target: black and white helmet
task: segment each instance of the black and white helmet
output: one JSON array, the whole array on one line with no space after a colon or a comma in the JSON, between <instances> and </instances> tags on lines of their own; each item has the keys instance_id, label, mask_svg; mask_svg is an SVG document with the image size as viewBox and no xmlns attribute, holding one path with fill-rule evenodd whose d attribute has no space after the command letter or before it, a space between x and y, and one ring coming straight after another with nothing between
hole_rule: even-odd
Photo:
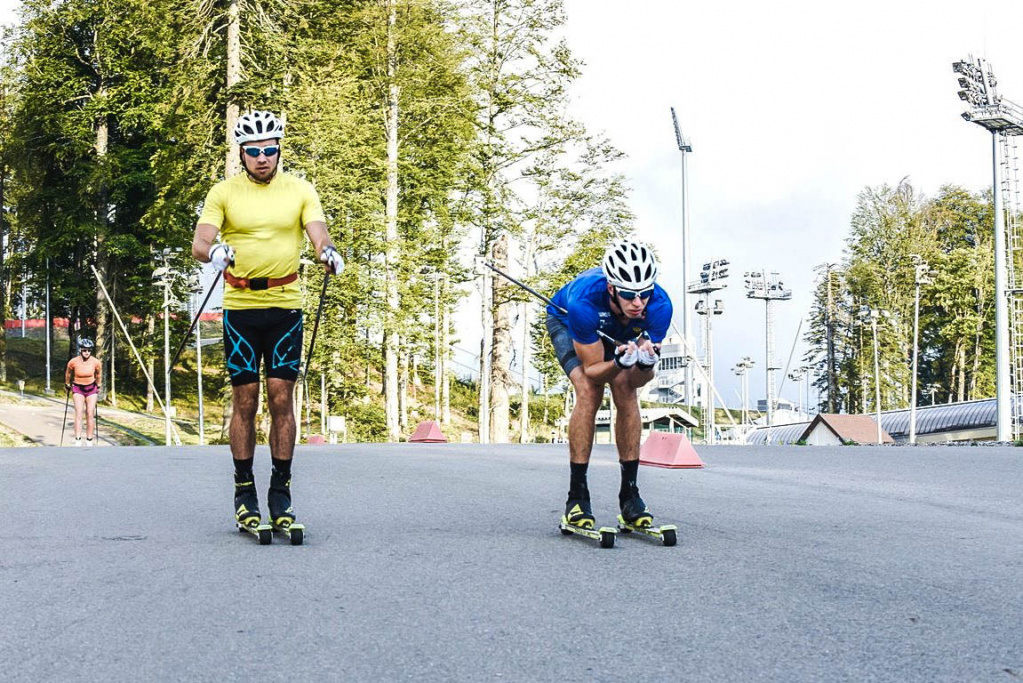
<instances>
[{"instance_id":1,"label":"black and white helmet","mask_svg":"<svg viewBox=\"0 0 1023 683\"><path fill-rule=\"evenodd\" d=\"M80 350L85 349L92 350L94 347L94 342L88 338L83 337L78 339L78 346Z\"/></svg>"},{"instance_id":2,"label":"black and white helmet","mask_svg":"<svg viewBox=\"0 0 1023 683\"><path fill-rule=\"evenodd\" d=\"M234 128L234 140L239 145L248 142L272 139L279 139L284 137L284 125L271 111L257 110L240 116Z\"/></svg>"},{"instance_id":3,"label":"black and white helmet","mask_svg":"<svg viewBox=\"0 0 1023 683\"><path fill-rule=\"evenodd\" d=\"M612 243L605 253L602 264L604 274L608 282L618 288L634 291L644 291L654 286L658 272L658 268L653 253L646 245L630 240L622 240Z\"/></svg>"}]
</instances>

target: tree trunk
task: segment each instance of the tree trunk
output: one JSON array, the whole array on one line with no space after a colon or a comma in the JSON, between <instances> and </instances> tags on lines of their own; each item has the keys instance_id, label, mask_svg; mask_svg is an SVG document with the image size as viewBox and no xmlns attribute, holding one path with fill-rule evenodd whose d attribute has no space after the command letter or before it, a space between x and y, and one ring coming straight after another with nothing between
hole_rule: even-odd
<instances>
[{"instance_id":1,"label":"tree trunk","mask_svg":"<svg viewBox=\"0 0 1023 683\"><path fill-rule=\"evenodd\" d=\"M441 365L442 389L442 423L447 426L451 423L450 400L450 375L449 370L450 348L449 334L450 330L450 307L445 304L443 313L442 326ZM449 286L447 273L443 278L443 292L447 301L446 295Z\"/></svg>"},{"instance_id":2,"label":"tree trunk","mask_svg":"<svg viewBox=\"0 0 1023 683\"><path fill-rule=\"evenodd\" d=\"M520 444L530 442L529 433L529 403L530 385L528 373L531 360L530 311L531 301L527 301L522 304L522 322L523 328L522 343L520 355L522 364L519 427L520 434L519 439ZM531 233L525 243L523 276L527 280L531 274L532 255L534 234Z\"/></svg>"},{"instance_id":3,"label":"tree trunk","mask_svg":"<svg viewBox=\"0 0 1023 683\"><path fill-rule=\"evenodd\" d=\"M109 257L105 248L105 239L108 231L109 213L107 188L102 184L97 190L98 203L96 208L98 229L95 241L95 260L97 273L104 286L109 286L108 270L109 266ZM96 287L95 304L96 322L94 355L99 358L106 358L106 342L109 326L108 303L101 287ZM96 137L94 146L100 166L104 164L109 144L109 125L105 115L101 115L96 122ZM105 87L99 87L98 96L105 96Z\"/></svg>"},{"instance_id":4,"label":"tree trunk","mask_svg":"<svg viewBox=\"0 0 1023 683\"><path fill-rule=\"evenodd\" d=\"M493 359L490 365L491 376L491 423L490 434L492 443L509 443L510 408L509 393L512 383L509 369L512 355L512 344L510 316L512 305L506 291L509 285L503 278L492 278L493 342ZM502 234L494 243L494 263L497 268L506 272L508 268L508 234Z\"/></svg>"},{"instance_id":5,"label":"tree trunk","mask_svg":"<svg viewBox=\"0 0 1023 683\"><path fill-rule=\"evenodd\" d=\"M242 80L241 67L240 17L239 0L229 0L227 13L226 70L226 84L228 93ZM227 102L226 115L226 132L228 147L225 163L225 177L229 178L242 172L241 162L239 158L238 147L234 140L233 131L239 117L239 104L233 97Z\"/></svg>"},{"instance_id":6,"label":"tree trunk","mask_svg":"<svg viewBox=\"0 0 1023 683\"><path fill-rule=\"evenodd\" d=\"M396 0L387 0L387 52L386 56L388 84L386 114L387 182L385 213L385 235L386 247L384 260L387 314L384 354L385 358L385 412L389 441L396 442L400 437L400 424L398 390L398 357L399 351L397 330L400 304L398 287L399 267L399 254L397 220L399 195L398 180L398 105L399 91L396 82L397 58L395 29L396 25Z\"/></svg>"},{"instance_id":7,"label":"tree trunk","mask_svg":"<svg viewBox=\"0 0 1023 683\"><path fill-rule=\"evenodd\" d=\"M6 180L8 170L6 164L0 161L0 382L7 382L7 336L6 329L8 293L8 281L6 275L6 249L8 230L7 214L5 209L6 203Z\"/></svg>"},{"instance_id":8,"label":"tree trunk","mask_svg":"<svg viewBox=\"0 0 1023 683\"><path fill-rule=\"evenodd\" d=\"M401 434L406 434L408 430L408 424L409 382L410 378L409 373L409 361L407 349L401 355L400 363L399 394L399 429Z\"/></svg>"}]
</instances>

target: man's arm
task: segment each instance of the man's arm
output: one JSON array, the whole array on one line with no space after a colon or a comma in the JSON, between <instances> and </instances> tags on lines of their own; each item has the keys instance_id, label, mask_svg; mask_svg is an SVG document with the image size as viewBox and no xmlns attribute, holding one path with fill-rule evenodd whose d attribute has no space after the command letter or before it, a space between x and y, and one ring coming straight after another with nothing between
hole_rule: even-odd
<instances>
[{"instance_id":1,"label":"man's arm","mask_svg":"<svg viewBox=\"0 0 1023 683\"><path fill-rule=\"evenodd\" d=\"M324 265L328 273L340 275L344 268L344 261L331 240L325 221L310 221L305 227L308 236L313 245L316 256Z\"/></svg>"},{"instance_id":2,"label":"man's arm","mask_svg":"<svg viewBox=\"0 0 1023 683\"><path fill-rule=\"evenodd\" d=\"M209 263L209 253L219 231L219 229L214 225L203 223L196 224L192 247L192 256L202 263Z\"/></svg>"},{"instance_id":3,"label":"man's arm","mask_svg":"<svg viewBox=\"0 0 1023 683\"><path fill-rule=\"evenodd\" d=\"M102 363L97 361L96 365L95 374L95 382L98 389L102 386Z\"/></svg>"},{"instance_id":4,"label":"man's arm","mask_svg":"<svg viewBox=\"0 0 1023 683\"><path fill-rule=\"evenodd\" d=\"M328 246L335 247L328 232L326 223L323 221L310 221L305 227L308 236L313 246L316 257L319 258L322 253L324 248Z\"/></svg>"},{"instance_id":5,"label":"man's arm","mask_svg":"<svg viewBox=\"0 0 1023 683\"><path fill-rule=\"evenodd\" d=\"M587 378L598 383L604 383L610 381L621 370L613 361L604 361L604 344L599 340L589 344L583 344L577 341L573 340L574 349L582 364L582 368Z\"/></svg>"}]
</instances>

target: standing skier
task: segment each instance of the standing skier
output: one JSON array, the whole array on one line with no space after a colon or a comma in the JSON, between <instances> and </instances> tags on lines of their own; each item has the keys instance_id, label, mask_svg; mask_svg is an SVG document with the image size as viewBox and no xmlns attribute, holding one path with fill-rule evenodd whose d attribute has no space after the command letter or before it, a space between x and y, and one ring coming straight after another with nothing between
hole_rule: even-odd
<instances>
[{"instance_id":1,"label":"standing skier","mask_svg":"<svg viewBox=\"0 0 1023 683\"><path fill-rule=\"evenodd\" d=\"M65 389L73 395L75 409L73 426L75 447L82 447L81 426L83 415L86 420L86 435L85 446L90 447L94 446L96 405L101 388L102 374L102 363L91 355L95 344L89 338L80 338L78 342L79 354L67 362L65 373Z\"/></svg>"},{"instance_id":2,"label":"standing skier","mask_svg":"<svg viewBox=\"0 0 1023 683\"><path fill-rule=\"evenodd\" d=\"M223 328L226 362L232 383L234 408L229 433L235 472L234 512L238 523L249 527L260 524L261 516L253 472L260 365L265 363L271 427L269 435L272 469L267 501L271 523L285 528L294 522L290 485L296 426L292 399L301 359L303 334L302 299L298 276L299 259L306 234L329 273L340 274L345 266L328 233L318 194L309 182L279 171L284 124L269 111L254 111L240 117L233 132L245 173L220 181L209 191L195 230L192 253L195 258L222 271L225 280Z\"/></svg>"},{"instance_id":3,"label":"standing skier","mask_svg":"<svg viewBox=\"0 0 1023 683\"><path fill-rule=\"evenodd\" d=\"M623 519L634 526L651 526L653 517L639 494L637 479L642 426L637 390L652 379L659 355L660 342L664 339L672 318L672 303L664 289L655 284L658 268L652 252L646 245L624 239L613 243L605 253L601 267L587 270L559 290L553 298L554 306L548 306L546 324L559 362L574 387L576 400L569 423L570 484L564 522L585 529L593 529L594 522L586 476L592 447L596 414L602 401L605 385L609 385L617 412L615 429L621 474L619 504ZM600 337L598 331L626 343L619 347Z\"/></svg>"}]
</instances>

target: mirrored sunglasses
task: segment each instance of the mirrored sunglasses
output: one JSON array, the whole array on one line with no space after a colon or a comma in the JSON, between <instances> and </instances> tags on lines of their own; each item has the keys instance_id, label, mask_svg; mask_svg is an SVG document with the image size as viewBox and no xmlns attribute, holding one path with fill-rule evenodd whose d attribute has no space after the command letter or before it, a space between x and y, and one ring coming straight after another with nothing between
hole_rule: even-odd
<instances>
[{"instance_id":1,"label":"mirrored sunglasses","mask_svg":"<svg viewBox=\"0 0 1023 683\"><path fill-rule=\"evenodd\" d=\"M653 288L646 289L638 292L624 289L616 288L618 295L623 299L631 301L638 296L643 300L647 300L651 297L654 290Z\"/></svg>"},{"instance_id":2,"label":"mirrored sunglasses","mask_svg":"<svg viewBox=\"0 0 1023 683\"><path fill-rule=\"evenodd\" d=\"M280 148L279 144L274 146L259 147L257 146L244 146L242 148L247 155L253 158L258 158L262 154L268 157L272 157L278 154Z\"/></svg>"}]
</instances>

